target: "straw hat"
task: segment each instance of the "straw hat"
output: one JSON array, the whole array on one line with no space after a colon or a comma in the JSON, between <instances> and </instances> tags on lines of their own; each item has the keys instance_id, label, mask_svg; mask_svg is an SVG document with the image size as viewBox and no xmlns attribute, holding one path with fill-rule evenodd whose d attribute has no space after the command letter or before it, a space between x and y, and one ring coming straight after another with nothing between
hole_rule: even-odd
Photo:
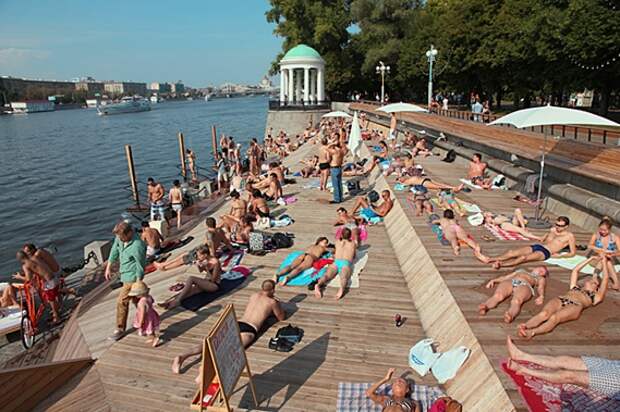
<instances>
[{"instance_id":1,"label":"straw hat","mask_svg":"<svg viewBox=\"0 0 620 412\"><path fill-rule=\"evenodd\" d=\"M147 294L149 290L147 286L143 281L139 280L139 281L133 283L130 290L128 294L128 296L133 297L141 296Z\"/></svg>"}]
</instances>

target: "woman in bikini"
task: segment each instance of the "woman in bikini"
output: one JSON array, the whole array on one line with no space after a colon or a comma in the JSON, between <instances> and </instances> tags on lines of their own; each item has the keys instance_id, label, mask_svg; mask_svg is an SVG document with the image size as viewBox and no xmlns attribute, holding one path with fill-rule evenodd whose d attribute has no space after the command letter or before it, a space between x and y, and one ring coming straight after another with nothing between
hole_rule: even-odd
<instances>
[{"instance_id":1,"label":"woman in bikini","mask_svg":"<svg viewBox=\"0 0 620 412\"><path fill-rule=\"evenodd\" d=\"M578 319L583 311L588 308L597 305L602 302L605 296L608 286L610 262L608 258L603 266L604 275L600 284L597 277L593 277L584 281L582 287L578 283L578 276L581 270L588 264L596 258L593 257L586 260L574 268L571 274L570 284L570 288L568 292L549 301L540 312L525 323L519 324L518 329L519 335L530 340L533 336L549 333L559 324Z\"/></svg>"},{"instance_id":2,"label":"woman in bikini","mask_svg":"<svg viewBox=\"0 0 620 412\"><path fill-rule=\"evenodd\" d=\"M247 202L240 198L240 194L235 190L230 192L231 202L231 208L229 214L222 215L220 219L222 223L220 226L226 228L230 232L232 232L235 225L239 225L241 221L247 212Z\"/></svg>"},{"instance_id":3,"label":"woman in bikini","mask_svg":"<svg viewBox=\"0 0 620 412\"><path fill-rule=\"evenodd\" d=\"M420 405L414 400L409 397L409 392L410 386L404 378L397 378L393 380L391 386L392 392L392 396L377 393L377 390L383 385L387 383L391 380L395 370L394 368L390 368L383 379L373 384L366 392L366 396L372 400L376 404L382 406L384 412L420 412L421 410Z\"/></svg>"},{"instance_id":4,"label":"woman in bikini","mask_svg":"<svg viewBox=\"0 0 620 412\"><path fill-rule=\"evenodd\" d=\"M619 255L620 257L620 237L614 235L611 231L613 226L610 217L604 217L599 224L598 231L592 235L588 247L590 251L588 256L596 256L597 259L596 264L597 269L602 270L602 264L605 260L604 257L607 256L611 258L611 262L609 275L611 282L610 288L616 290L620 290L620 286L617 273L615 269L615 264Z\"/></svg>"},{"instance_id":5,"label":"woman in bikini","mask_svg":"<svg viewBox=\"0 0 620 412\"><path fill-rule=\"evenodd\" d=\"M277 282L280 276L285 276L279 284L282 286L286 285L291 280L307 269L311 268L315 261L317 261L327 250L329 243L328 239L325 237L319 237L313 246L309 247L306 251L295 259L291 264L284 267L275 274L274 281Z\"/></svg>"},{"instance_id":6,"label":"woman in bikini","mask_svg":"<svg viewBox=\"0 0 620 412\"><path fill-rule=\"evenodd\" d=\"M489 281L486 285L486 289L491 289L497 286L493 295L484 302L479 305L479 315L485 315L491 309L496 307L507 298L512 296L509 309L504 314L504 319L505 323L511 323L516 317L520 313L522 305L536 295L537 290L538 296L535 301L536 305L542 305L544 301L544 296L547 276L549 272L545 266L539 266L530 271L519 269L507 275L498 277Z\"/></svg>"},{"instance_id":7,"label":"woman in bikini","mask_svg":"<svg viewBox=\"0 0 620 412\"><path fill-rule=\"evenodd\" d=\"M378 156L380 160L378 161L382 162L388 160L389 160L389 149L387 143L382 140L378 143L378 147L380 147L380 150L377 155Z\"/></svg>"},{"instance_id":8,"label":"woman in bikini","mask_svg":"<svg viewBox=\"0 0 620 412\"><path fill-rule=\"evenodd\" d=\"M449 189L456 193L462 190L464 186L463 183L457 186L453 186L437 182L434 182L431 178L424 176L413 176L404 178L398 180L404 185L411 186L423 186L428 189L433 190L438 190Z\"/></svg>"},{"instance_id":9,"label":"woman in bikini","mask_svg":"<svg viewBox=\"0 0 620 412\"><path fill-rule=\"evenodd\" d=\"M518 233L529 239L533 239L539 241L543 238L535 235L526 229L527 222L520 208L516 208L512 217L510 218L500 214L496 215L490 212L484 212L484 223L490 225L496 226L506 231L511 232Z\"/></svg>"}]
</instances>

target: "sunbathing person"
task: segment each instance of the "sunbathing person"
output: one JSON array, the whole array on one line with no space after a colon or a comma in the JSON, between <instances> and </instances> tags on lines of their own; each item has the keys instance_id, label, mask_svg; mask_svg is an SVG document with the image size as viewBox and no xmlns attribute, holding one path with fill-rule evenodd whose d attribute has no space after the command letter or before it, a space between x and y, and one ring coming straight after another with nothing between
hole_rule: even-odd
<instances>
[{"instance_id":1,"label":"sunbathing person","mask_svg":"<svg viewBox=\"0 0 620 412\"><path fill-rule=\"evenodd\" d=\"M520 208L516 208L512 217L510 218L500 214L494 214L491 212L484 212L484 224L496 226L506 231L520 234L527 238L541 241L543 239L539 236L535 235L526 229L527 222Z\"/></svg>"},{"instance_id":2,"label":"sunbathing person","mask_svg":"<svg viewBox=\"0 0 620 412\"><path fill-rule=\"evenodd\" d=\"M349 163L343 167L343 176L349 177L356 176L367 176L379 163L379 159L377 156L373 156L372 160L370 162L366 162L366 164L361 165L361 162L356 163Z\"/></svg>"},{"instance_id":3,"label":"sunbathing person","mask_svg":"<svg viewBox=\"0 0 620 412\"><path fill-rule=\"evenodd\" d=\"M431 190L436 190L449 189L456 193L462 190L464 186L463 183L457 186L453 186L437 182L434 182L431 178L424 176L410 176L412 177L403 178L398 180L404 185L413 186L419 185Z\"/></svg>"},{"instance_id":4,"label":"sunbathing person","mask_svg":"<svg viewBox=\"0 0 620 412\"><path fill-rule=\"evenodd\" d=\"M379 158L379 162L383 162L384 161L389 160L389 149L387 144L384 140L380 140L377 145L380 149L377 154L378 158Z\"/></svg>"},{"instance_id":5,"label":"sunbathing person","mask_svg":"<svg viewBox=\"0 0 620 412\"><path fill-rule=\"evenodd\" d=\"M329 240L325 237L319 237L313 246L309 247L306 251L294 260L291 264L284 267L276 273L274 280L276 283L281 275L285 278L279 283L282 287L285 285L291 280L307 269L311 268L315 261L316 261L326 252L329 245Z\"/></svg>"},{"instance_id":6,"label":"sunbathing person","mask_svg":"<svg viewBox=\"0 0 620 412\"><path fill-rule=\"evenodd\" d=\"M518 348L508 335L507 340L507 347L510 358L508 367L519 374L532 376L556 384L571 384L586 388L612 399L620 400L620 361L588 356L575 357L571 356L565 356L537 355L528 353ZM544 367L545 369L532 368L519 363L519 361L532 363Z\"/></svg>"},{"instance_id":7,"label":"sunbathing person","mask_svg":"<svg viewBox=\"0 0 620 412\"><path fill-rule=\"evenodd\" d=\"M467 176L470 181L475 185L482 187L484 189L489 190L492 186L492 179L486 177L487 169L487 164L482 161L482 157L480 153L475 153L472 158L472 160L469 164L469 167Z\"/></svg>"},{"instance_id":8,"label":"sunbathing person","mask_svg":"<svg viewBox=\"0 0 620 412\"><path fill-rule=\"evenodd\" d=\"M275 290L276 284L271 280L264 280L261 286L261 290L251 295L243 315L238 321L242 344L247 348L253 343L258 336L258 332L266 321L271 315L275 316L278 321L282 321L286 319L286 313L279 300L275 295ZM175 357L172 364L172 370L174 374L179 374L184 361L188 358L194 356L201 356L203 348L202 343L182 354Z\"/></svg>"},{"instance_id":9,"label":"sunbathing person","mask_svg":"<svg viewBox=\"0 0 620 412\"><path fill-rule=\"evenodd\" d=\"M259 218L270 217L270 212L269 207L262 193L258 189L254 189L251 193L251 197L250 202L248 206L248 210L251 214L255 215L257 219Z\"/></svg>"},{"instance_id":10,"label":"sunbathing person","mask_svg":"<svg viewBox=\"0 0 620 412\"><path fill-rule=\"evenodd\" d=\"M269 188L265 191L264 196L265 200L270 201L276 201L281 198L283 194L281 185L276 174L272 172L269 176Z\"/></svg>"},{"instance_id":11,"label":"sunbathing person","mask_svg":"<svg viewBox=\"0 0 620 412\"><path fill-rule=\"evenodd\" d=\"M497 286L494 294L483 303L479 304L479 315L485 315L487 311L496 307L507 298L512 296L509 309L504 314L504 319L505 323L511 323L516 317L520 313L522 305L538 293L538 296L535 301L536 305L542 305L544 302L544 296L547 276L549 272L545 266L539 266L530 271L519 269L506 275L498 277L489 281L486 285L486 289L491 289Z\"/></svg>"},{"instance_id":12,"label":"sunbathing person","mask_svg":"<svg viewBox=\"0 0 620 412\"><path fill-rule=\"evenodd\" d=\"M414 203L416 210L416 216L422 216L424 211L425 211L429 214L433 213L433 207L430 201L428 194L428 190L423 186L419 186L412 190L408 197L409 201Z\"/></svg>"},{"instance_id":13,"label":"sunbathing person","mask_svg":"<svg viewBox=\"0 0 620 412\"><path fill-rule=\"evenodd\" d=\"M353 239L358 243L361 241L360 236L360 229L358 225L361 221L357 218L353 216L348 213L347 209L341 207L337 209L337 219L334 226L339 226L344 225L344 228L351 230Z\"/></svg>"},{"instance_id":14,"label":"sunbathing person","mask_svg":"<svg viewBox=\"0 0 620 412\"><path fill-rule=\"evenodd\" d=\"M16 298L16 288L12 284L8 283L3 287L0 284L0 308L6 308L10 307L19 306L19 304ZM3 315L0 311L0 319Z\"/></svg>"},{"instance_id":15,"label":"sunbathing person","mask_svg":"<svg viewBox=\"0 0 620 412\"><path fill-rule=\"evenodd\" d=\"M221 225L227 228L227 230L231 231L233 226L238 223L245 216L247 212L247 202L241 198L239 192L234 190L230 192L231 202L231 208L229 213L225 214L220 217Z\"/></svg>"},{"instance_id":16,"label":"sunbathing person","mask_svg":"<svg viewBox=\"0 0 620 412\"><path fill-rule=\"evenodd\" d=\"M593 234L588 245L589 253L598 257L596 264L597 267L600 271L605 256L611 258L614 264L620 254L620 237L616 236L611 232L612 228L612 220L608 217L604 217L599 224L597 233ZM618 280L618 276L614 265L611 265L609 274L611 283L610 288L616 290L620 290L620 284Z\"/></svg>"},{"instance_id":17,"label":"sunbathing person","mask_svg":"<svg viewBox=\"0 0 620 412\"><path fill-rule=\"evenodd\" d=\"M471 235L467 234L460 224L455 219L454 212L450 209L444 211L442 218L430 222L433 224L438 224L441 226L444 237L449 241L455 255L460 256L460 245L463 244L469 246L474 251L474 255L481 261L481 246L475 241Z\"/></svg>"},{"instance_id":18,"label":"sunbathing person","mask_svg":"<svg viewBox=\"0 0 620 412\"><path fill-rule=\"evenodd\" d=\"M449 189L444 189L439 192L438 196L439 202L439 206L444 209L449 209L458 214L462 217L466 215L466 213L460 205L455 197L453 192Z\"/></svg>"},{"instance_id":19,"label":"sunbathing person","mask_svg":"<svg viewBox=\"0 0 620 412\"><path fill-rule=\"evenodd\" d=\"M303 178L307 178L312 176L316 176L318 172L318 167L319 159L317 155L314 155L311 160L305 160L300 162L306 166L302 168L300 172Z\"/></svg>"},{"instance_id":20,"label":"sunbathing person","mask_svg":"<svg viewBox=\"0 0 620 412\"><path fill-rule=\"evenodd\" d=\"M422 155L423 157L427 157L433 154L429 148L428 148L427 144L426 139L422 138L416 142L415 146L412 151L412 156Z\"/></svg>"},{"instance_id":21,"label":"sunbathing person","mask_svg":"<svg viewBox=\"0 0 620 412\"><path fill-rule=\"evenodd\" d=\"M352 274L352 263L355 257L356 251L356 243L352 238L352 232L348 228L344 228L341 235L341 238L336 240L335 247L334 262L328 266L323 276L319 279L314 288L314 293L317 298L322 298L323 294L323 289L337 274L340 279L340 287L335 297L337 300L343 297L347 289L348 281Z\"/></svg>"},{"instance_id":22,"label":"sunbathing person","mask_svg":"<svg viewBox=\"0 0 620 412\"><path fill-rule=\"evenodd\" d=\"M146 258L149 259L153 258L160 253L161 245L163 238L160 232L156 229L150 227L148 222L145 221L141 223L142 229L141 239L146 245Z\"/></svg>"},{"instance_id":23,"label":"sunbathing person","mask_svg":"<svg viewBox=\"0 0 620 412\"><path fill-rule=\"evenodd\" d=\"M205 224L207 229L205 237L205 243L208 247L211 255L216 256L220 253L226 250L229 251L233 249L232 245L229 239L226 235L221 227L217 227L216 221L214 217L209 217L205 220Z\"/></svg>"},{"instance_id":24,"label":"sunbathing person","mask_svg":"<svg viewBox=\"0 0 620 412\"><path fill-rule=\"evenodd\" d=\"M607 289L609 277L609 267L611 263L608 258L603 267L603 278L600 284L597 277L593 277L585 280L581 287L578 283L578 278L580 270L596 258L589 258L574 268L571 274L569 290L566 294L552 299L543 308L540 313L534 316L526 322L518 325L518 332L520 336L530 339L534 336L549 333L559 324L578 319L581 315L582 311L590 307L598 305L604 299Z\"/></svg>"},{"instance_id":25,"label":"sunbathing person","mask_svg":"<svg viewBox=\"0 0 620 412\"><path fill-rule=\"evenodd\" d=\"M395 378L391 385L392 392L391 396L378 394L377 391L381 386L387 383L391 380L395 370L394 368L390 368L383 379L373 384L366 392L366 396L372 400L376 404L381 406L383 412L421 412L421 408L417 401L414 400L409 397L409 383L403 378Z\"/></svg>"},{"instance_id":26,"label":"sunbathing person","mask_svg":"<svg viewBox=\"0 0 620 412\"><path fill-rule=\"evenodd\" d=\"M483 262L492 264L493 268L498 269L502 267L513 267L530 262L543 261L553 257L573 257L576 253L576 243L574 235L568 229L570 222L569 218L561 215L557 219L554 227L541 239L541 243L510 250L500 256L493 258L484 257ZM559 253L567 247L569 248L569 253Z\"/></svg>"},{"instance_id":27,"label":"sunbathing person","mask_svg":"<svg viewBox=\"0 0 620 412\"><path fill-rule=\"evenodd\" d=\"M395 155L391 161L387 169L386 168L383 172L384 176L389 176L395 173L400 176L404 163L400 155Z\"/></svg>"},{"instance_id":28,"label":"sunbathing person","mask_svg":"<svg viewBox=\"0 0 620 412\"><path fill-rule=\"evenodd\" d=\"M373 218L383 218L389 213L393 206L393 201L389 190L383 190L381 193L382 202L380 205L376 206L371 203L367 197L361 196L356 199L356 203L351 213L354 214L359 210L360 217L367 221Z\"/></svg>"},{"instance_id":29,"label":"sunbathing person","mask_svg":"<svg viewBox=\"0 0 620 412\"><path fill-rule=\"evenodd\" d=\"M214 292L220 289L221 275L221 267L218 259L210 254L208 246L201 246L196 253L196 266L201 273L205 272L206 274L203 278L191 275L187 278L183 287L176 296L159 305L161 307L165 309L171 309L181 304L182 300L186 298L201 292Z\"/></svg>"}]
</instances>

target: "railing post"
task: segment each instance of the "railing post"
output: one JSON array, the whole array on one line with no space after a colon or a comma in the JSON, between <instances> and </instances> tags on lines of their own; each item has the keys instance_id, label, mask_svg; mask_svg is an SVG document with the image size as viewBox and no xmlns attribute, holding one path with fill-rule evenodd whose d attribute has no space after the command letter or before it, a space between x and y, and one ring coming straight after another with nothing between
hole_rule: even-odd
<instances>
[{"instance_id":1,"label":"railing post","mask_svg":"<svg viewBox=\"0 0 620 412\"><path fill-rule=\"evenodd\" d=\"M607 130L603 130L603 144L607 144Z\"/></svg>"},{"instance_id":2,"label":"railing post","mask_svg":"<svg viewBox=\"0 0 620 412\"><path fill-rule=\"evenodd\" d=\"M186 162L185 151L184 138L183 133L179 132L178 135L179 149L181 170L181 174L184 180L187 180L187 171Z\"/></svg>"},{"instance_id":3,"label":"railing post","mask_svg":"<svg viewBox=\"0 0 620 412\"><path fill-rule=\"evenodd\" d=\"M217 159L217 151L218 153L217 144L217 135L216 126L212 124L211 133L211 139L213 156L216 161Z\"/></svg>"},{"instance_id":4,"label":"railing post","mask_svg":"<svg viewBox=\"0 0 620 412\"><path fill-rule=\"evenodd\" d=\"M565 137L566 133L566 129L565 125L562 125L562 137Z\"/></svg>"},{"instance_id":5,"label":"railing post","mask_svg":"<svg viewBox=\"0 0 620 412\"><path fill-rule=\"evenodd\" d=\"M591 128L588 128L588 142L591 142L591 138L592 130Z\"/></svg>"},{"instance_id":6,"label":"railing post","mask_svg":"<svg viewBox=\"0 0 620 412\"><path fill-rule=\"evenodd\" d=\"M577 140L578 136L578 127L576 126L574 126L574 140Z\"/></svg>"},{"instance_id":7,"label":"railing post","mask_svg":"<svg viewBox=\"0 0 620 412\"><path fill-rule=\"evenodd\" d=\"M133 198L135 202L138 207L140 206L139 192L138 190L137 181L134 164L131 146L129 145L125 145L125 151L128 164L128 172L130 180L132 191Z\"/></svg>"}]
</instances>

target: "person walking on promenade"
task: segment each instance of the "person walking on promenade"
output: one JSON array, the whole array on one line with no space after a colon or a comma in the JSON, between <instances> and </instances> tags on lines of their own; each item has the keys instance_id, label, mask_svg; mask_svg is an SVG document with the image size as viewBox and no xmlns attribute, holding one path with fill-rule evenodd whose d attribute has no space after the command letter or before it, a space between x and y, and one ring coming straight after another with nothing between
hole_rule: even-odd
<instances>
[{"instance_id":1,"label":"person walking on promenade","mask_svg":"<svg viewBox=\"0 0 620 412\"><path fill-rule=\"evenodd\" d=\"M118 340L124 335L127 321L130 298L129 293L133 284L138 281L142 280L144 276L144 269L146 262L146 247L144 243L137 235L131 225L126 222L120 222L115 227L113 232L116 236L111 251L105 271L105 276L106 280L111 280L112 264L119 262L120 281L123 283L117 299L116 318L116 329L110 338L114 340Z\"/></svg>"},{"instance_id":2,"label":"person walking on promenade","mask_svg":"<svg viewBox=\"0 0 620 412\"><path fill-rule=\"evenodd\" d=\"M148 199L150 203L150 220L164 220L164 201L165 191L163 185L159 182L155 182L154 178L150 177L147 180L147 185Z\"/></svg>"},{"instance_id":3,"label":"person walking on promenade","mask_svg":"<svg viewBox=\"0 0 620 412\"><path fill-rule=\"evenodd\" d=\"M346 145L343 149L338 141L329 145L330 161L330 171L332 179L333 195L333 200L329 203L340 203L343 201L342 174L342 168L343 160L347 152Z\"/></svg>"}]
</instances>

